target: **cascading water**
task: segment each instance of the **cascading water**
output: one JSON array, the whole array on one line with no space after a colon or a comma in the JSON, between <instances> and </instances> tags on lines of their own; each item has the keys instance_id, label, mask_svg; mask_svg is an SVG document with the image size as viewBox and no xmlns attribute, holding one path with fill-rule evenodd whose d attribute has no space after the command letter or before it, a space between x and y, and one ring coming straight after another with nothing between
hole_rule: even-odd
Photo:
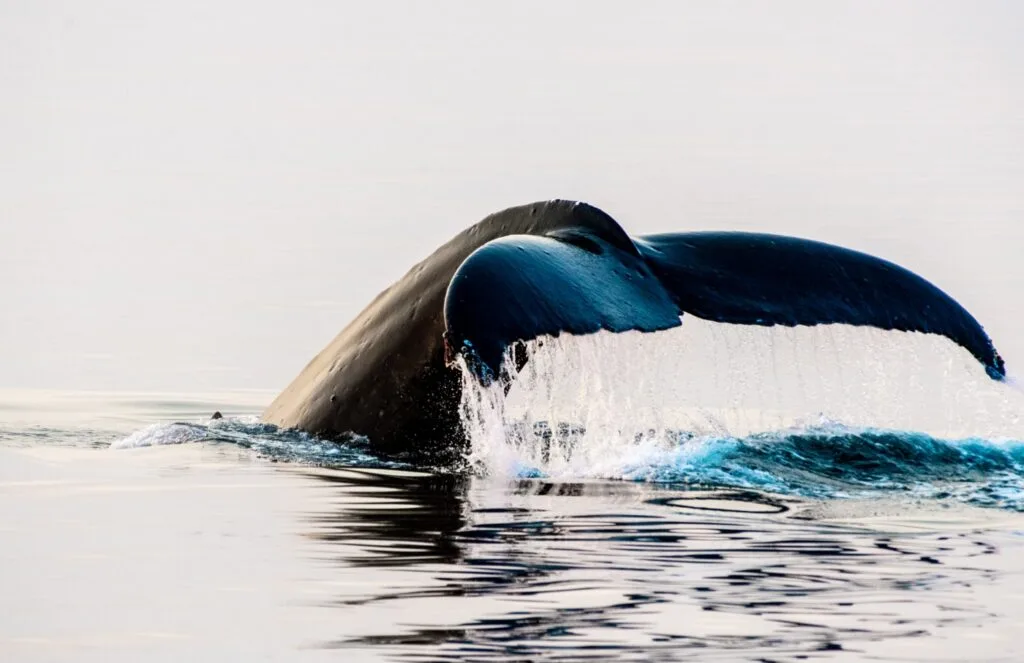
<instances>
[{"instance_id":1,"label":"cascading water","mask_svg":"<svg viewBox=\"0 0 1024 663\"><path fill-rule=\"evenodd\" d=\"M462 421L470 439L469 462L476 472L507 477L542 476L559 479L616 478L739 486L814 496L843 495L897 489L924 495L957 495L969 501L1024 509L1024 447L1014 440L1024 440L1024 395L1008 383L992 381L971 354L941 336L838 325L793 328L740 326L714 323L687 316L680 328L656 333L610 333L538 339L527 344L527 365L516 375L509 357L503 370L515 378L482 386L463 365Z\"/></svg>"}]
</instances>

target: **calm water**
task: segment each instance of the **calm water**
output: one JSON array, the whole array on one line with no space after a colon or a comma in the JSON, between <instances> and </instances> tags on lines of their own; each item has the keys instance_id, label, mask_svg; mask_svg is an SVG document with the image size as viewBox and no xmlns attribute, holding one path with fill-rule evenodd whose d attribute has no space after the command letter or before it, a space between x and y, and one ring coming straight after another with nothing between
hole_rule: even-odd
<instances>
[{"instance_id":1,"label":"calm water","mask_svg":"<svg viewBox=\"0 0 1024 663\"><path fill-rule=\"evenodd\" d=\"M0 513L3 536L0 654L4 660L225 660L242 655L260 660L712 660L787 661L810 660L1018 660L1018 616L1024 608L1024 524L1015 492L1021 475L1014 443L940 440L929 437L831 430L771 439L755 437L701 442L700 450L679 455L692 440L677 440L675 451L660 450L654 472L628 479L549 479L532 466L513 476L414 471L395 459L377 459L358 439L343 447L257 425L252 419L271 393L190 396L3 392L0 414ZM207 425L214 409L224 411L229 420Z\"/></svg>"}]
</instances>

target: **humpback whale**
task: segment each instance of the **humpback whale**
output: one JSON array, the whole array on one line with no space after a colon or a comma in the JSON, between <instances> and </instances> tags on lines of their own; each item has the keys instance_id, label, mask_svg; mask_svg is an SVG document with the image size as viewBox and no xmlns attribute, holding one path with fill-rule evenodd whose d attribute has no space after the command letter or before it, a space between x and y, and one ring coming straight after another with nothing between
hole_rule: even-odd
<instances>
[{"instance_id":1,"label":"humpback whale","mask_svg":"<svg viewBox=\"0 0 1024 663\"><path fill-rule=\"evenodd\" d=\"M365 436L382 452L424 451L458 447L465 440L458 416L462 376L451 360L462 355L479 380L488 381L501 373L503 357L522 342L549 335L662 330L680 325L684 315L733 324L798 326L836 323L942 335L967 350L996 381L1005 378L1005 364L984 329L958 302L918 275L888 261L840 247L806 239L741 232L691 232L631 237L608 214L586 203L556 200L515 207L493 214L454 237L380 294L318 354L264 412L263 421L332 439L354 433Z\"/></svg>"}]
</instances>

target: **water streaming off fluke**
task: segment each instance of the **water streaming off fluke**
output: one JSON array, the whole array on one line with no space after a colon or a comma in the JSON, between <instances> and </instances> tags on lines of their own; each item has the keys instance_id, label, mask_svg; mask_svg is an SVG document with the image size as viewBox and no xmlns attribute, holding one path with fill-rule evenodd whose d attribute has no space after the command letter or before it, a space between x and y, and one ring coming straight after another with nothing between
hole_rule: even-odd
<instances>
[{"instance_id":1,"label":"water streaming off fluke","mask_svg":"<svg viewBox=\"0 0 1024 663\"><path fill-rule=\"evenodd\" d=\"M517 374L510 358L506 359L506 379L482 386L464 367L462 415L470 440L469 465L479 473L508 477L605 478L740 487L815 497L863 496L893 489L931 498L952 497L983 505L1024 508L1024 424L1024 395L1010 383L992 381L968 352L939 336L834 325L817 327L765 328L708 323L690 316L680 328L651 334L631 333L545 338L526 344L527 363Z\"/></svg>"}]
</instances>

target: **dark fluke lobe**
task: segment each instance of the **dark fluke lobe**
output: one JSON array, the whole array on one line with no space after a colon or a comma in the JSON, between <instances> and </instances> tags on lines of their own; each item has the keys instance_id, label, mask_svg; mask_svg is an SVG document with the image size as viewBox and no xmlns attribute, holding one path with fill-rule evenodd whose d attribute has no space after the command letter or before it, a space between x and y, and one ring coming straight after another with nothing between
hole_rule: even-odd
<instances>
[{"instance_id":1,"label":"dark fluke lobe","mask_svg":"<svg viewBox=\"0 0 1024 663\"><path fill-rule=\"evenodd\" d=\"M490 216L450 240L380 295L327 346L274 401L264 414L265 421L330 438L356 431L384 450L401 451L459 447L463 439L458 416L461 377L450 364L454 352L468 355L478 376L486 380L500 370L503 353L517 342L560 333L584 334L599 331L654 331L679 326L683 314L734 324L795 326L837 323L943 335L968 350L995 380L1006 376L1003 361L980 325L961 305L926 280L892 263L858 252L810 240L751 233L683 233L631 238L610 216L590 205L568 201L549 201L509 209Z\"/></svg>"}]
</instances>

